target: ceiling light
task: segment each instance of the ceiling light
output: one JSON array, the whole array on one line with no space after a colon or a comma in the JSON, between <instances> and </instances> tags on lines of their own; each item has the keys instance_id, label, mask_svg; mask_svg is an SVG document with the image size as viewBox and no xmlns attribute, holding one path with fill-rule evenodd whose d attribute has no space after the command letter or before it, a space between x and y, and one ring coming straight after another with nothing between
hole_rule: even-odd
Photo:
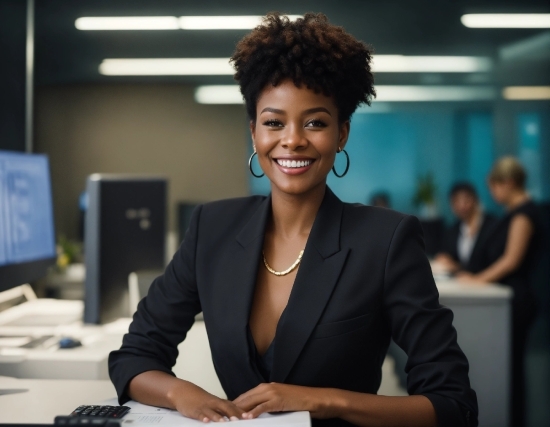
<instances>
[{"instance_id":1,"label":"ceiling light","mask_svg":"<svg viewBox=\"0 0 550 427\"><path fill-rule=\"evenodd\" d=\"M486 86L407 86L379 85L374 88L376 88L377 96L374 103L383 102L425 102L456 101L483 101L492 100L496 97L496 92L494 88ZM195 99L198 103L205 104L243 104L243 99L238 85L213 85L211 86L199 86L195 92Z\"/></svg>"},{"instance_id":2,"label":"ceiling light","mask_svg":"<svg viewBox=\"0 0 550 427\"><path fill-rule=\"evenodd\" d=\"M486 86L423 86L379 85L375 87L377 94L376 101L397 102L402 102L457 101L476 101L491 100L495 98L496 92L494 88Z\"/></svg>"},{"instance_id":3,"label":"ceiling light","mask_svg":"<svg viewBox=\"0 0 550 427\"><path fill-rule=\"evenodd\" d=\"M215 30L238 29L252 29L261 24L264 16L183 16L179 18L179 24L181 29L188 30ZM287 15L291 21L295 20L301 17L300 15Z\"/></svg>"},{"instance_id":4,"label":"ceiling light","mask_svg":"<svg viewBox=\"0 0 550 427\"><path fill-rule=\"evenodd\" d=\"M78 18L75 22L75 27L80 30L176 30L180 29L187 30L212 30L235 29L252 29L261 24L264 16L248 15L250 16L183 16L178 18L174 16L131 16L109 17L84 17ZM293 21L301 17L300 15L287 15L290 20Z\"/></svg>"},{"instance_id":5,"label":"ceiling light","mask_svg":"<svg viewBox=\"0 0 550 427\"><path fill-rule=\"evenodd\" d=\"M174 16L139 16L134 17L84 17L78 18L75 22L75 27L80 30L179 30L179 25L178 18Z\"/></svg>"},{"instance_id":6,"label":"ceiling light","mask_svg":"<svg viewBox=\"0 0 550 427\"><path fill-rule=\"evenodd\" d=\"M104 75L116 76L147 75L233 75L235 72L233 68L229 63L228 58L151 58L147 59L104 59L99 68L99 72Z\"/></svg>"},{"instance_id":7,"label":"ceiling light","mask_svg":"<svg viewBox=\"0 0 550 427\"><path fill-rule=\"evenodd\" d=\"M466 27L473 28L550 28L550 14L546 13L532 14L488 14L466 14L461 17L461 21Z\"/></svg>"},{"instance_id":8,"label":"ceiling light","mask_svg":"<svg viewBox=\"0 0 550 427\"><path fill-rule=\"evenodd\" d=\"M195 91L195 102L202 104L243 104L244 101L238 85L207 85L197 87Z\"/></svg>"},{"instance_id":9,"label":"ceiling light","mask_svg":"<svg viewBox=\"0 0 550 427\"><path fill-rule=\"evenodd\" d=\"M415 56L393 55L374 55L372 68L374 72L454 72L458 73L475 72L486 72L491 70L492 66L492 62L490 58L482 57L460 56Z\"/></svg>"},{"instance_id":10,"label":"ceiling light","mask_svg":"<svg viewBox=\"0 0 550 427\"><path fill-rule=\"evenodd\" d=\"M510 100L550 100L550 86L511 86L509 87L505 87L502 92L503 98Z\"/></svg>"}]
</instances>

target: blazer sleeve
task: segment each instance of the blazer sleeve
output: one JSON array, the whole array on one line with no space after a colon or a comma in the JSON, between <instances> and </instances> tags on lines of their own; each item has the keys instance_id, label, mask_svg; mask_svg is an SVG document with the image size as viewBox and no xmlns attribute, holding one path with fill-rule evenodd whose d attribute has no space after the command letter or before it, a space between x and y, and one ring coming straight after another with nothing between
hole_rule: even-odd
<instances>
[{"instance_id":1,"label":"blazer sleeve","mask_svg":"<svg viewBox=\"0 0 550 427\"><path fill-rule=\"evenodd\" d=\"M130 400L127 391L128 384L135 376L146 371L157 370L174 375L171 370L175 363L178 355L177 347L185 338L194 321L195 316L201 311L195 276L195 256L201 205L194 212L188 229L182 244L165 270L163 275L154 280L146 297L140 301L132 322L119 350L111 352L109 356L109 374L117 392L120 404Z\"/></svg>"},{"instance_id":2,"label":"blazer sleeve","mask_svg":"<svg viewBox=\"0 0 550 427\"><path fill-rule=\"evenodd\" d=\"M410 395L425 395L434 406L439 426L449 427L460 426L477 426L477 418L478 412L476 395L470 386L468 375L469 364L457 341L457 334L452 324L453 314L451 310L439 304L439 296L424 249L421 225L416 217L406 215L396 228L389 247L385 269L384 292L384 304L394 341L408 354L408 361L405 369L408 375L407 386Z\"/></svg>"}]
</instances>

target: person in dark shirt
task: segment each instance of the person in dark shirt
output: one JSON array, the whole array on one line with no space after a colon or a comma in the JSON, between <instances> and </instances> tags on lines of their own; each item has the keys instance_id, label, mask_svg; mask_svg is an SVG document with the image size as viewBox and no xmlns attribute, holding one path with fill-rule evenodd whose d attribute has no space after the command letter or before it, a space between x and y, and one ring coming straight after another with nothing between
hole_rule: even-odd
<instances>
[{"instance_id":1,"label":"person in dark shirt","mask_svg":"<svg viewBox=\"0 0 550 427\"><path fill-rule=\"evenodd\" d=\"M449 197L452 210L458 220L446 233L444 238L442 252L435 257L435 261L439 263L448 271L453 273L462 270L474 273L480 272L486 265L484 254L487 243L487 238L496 222L496 218L492 215L485 213L480 204L476 190L473 185L467 182L457 182L450 190Z\"/></svg>"},{"instance_id":2,"label":"person in dark shirt","mask_svg":"<svg viewBox=\"0 0 550 427\"><path fill-rule=\"evenodd\" d=\"M507 212L498 222L488 237L491 243L487 247L487 268L475 274L463 272L457 275L461 280L476 283L499 283L510 286L514 293L512 301L512 387L511 398L512 426L517 427L525 426L525 389L524 368L525 350L528 333L535 317L536 309L535 299L531 284L531 274L537 262L542 242L542 221L537 207L525 189L526 173L521 164L513 157L504 157L496 162L489 176L489 185L492 195L496 202L504 206Z\"/></svg>"}]
</instances>

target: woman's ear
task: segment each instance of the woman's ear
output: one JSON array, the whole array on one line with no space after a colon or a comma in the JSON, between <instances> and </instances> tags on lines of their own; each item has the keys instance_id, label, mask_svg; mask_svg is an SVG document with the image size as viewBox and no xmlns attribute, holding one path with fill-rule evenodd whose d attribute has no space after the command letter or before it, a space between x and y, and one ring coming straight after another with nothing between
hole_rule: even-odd
<instances>
[{"instance_id":1,"label":"woman's ear","mask_svg":"<svg viewBox=\"0 0 550 427\"><path fill-rule=\"evenodd\" d=\"M249 128L251 133L251 137L253 142L253 146L255 143L255 135L256 123L252 120L250 120L249 124Z\"/></svg>"},{"instance_id":2,"label":"woman's ear","mask_svg":"<svg viewBox=\"0 0 550 427\"><path fill-rule=\"evenodd\" d=\"M351 121L347 120L340 124L339 134L338 147L339 149L343 150L348 140L350 129L350 122Z\"/></svg>"}]
</instances>

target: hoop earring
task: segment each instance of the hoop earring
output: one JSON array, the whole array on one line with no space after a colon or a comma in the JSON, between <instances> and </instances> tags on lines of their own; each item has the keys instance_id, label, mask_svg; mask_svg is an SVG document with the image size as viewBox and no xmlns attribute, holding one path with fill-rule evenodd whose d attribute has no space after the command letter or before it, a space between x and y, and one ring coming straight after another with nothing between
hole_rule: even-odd
<instances>
[{"instance_id":1,"label":"hoop earring","mask_svg":"<svg viewBox=\"0 0 550 427\"><path fill-rule=\"evenodd\" d=\"M266 174L264 173L263 173L260 175L255 174L252 167L252 161L255 155L257 155L257 153L255 150L250 157L249 159L248 166L249 164L249 169L251 173L254 177L259 178L263 177Z\"/></svg>"},{"instance_id":2,"label":"hoop earring","mask_svg":"<svg viewBox=\"0 0 550 427\"><path fill-rule=\"evenodd\" d=\"M343 152L346 156L347 163L344 171L340 176L336 171L334 166L333 165L332 170L333 172L336 177L340 178L344 177L347 173L349 169L350 165L350 159L348 153L345 151L347 150L342 150L339 152Z\"/></svg>"}]
</instances>

